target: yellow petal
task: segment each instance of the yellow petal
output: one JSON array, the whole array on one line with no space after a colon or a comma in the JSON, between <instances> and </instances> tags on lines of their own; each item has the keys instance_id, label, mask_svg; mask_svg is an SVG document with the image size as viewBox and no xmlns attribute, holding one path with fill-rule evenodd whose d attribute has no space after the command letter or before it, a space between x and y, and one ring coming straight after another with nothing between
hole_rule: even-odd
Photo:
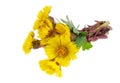
<instances>
[{"instance_id":1,"label":"yellow petal","mask_svg":"<svg viewBox=\"0 0 120 83\"><path fill-rule=\"evenodd\" d=\"M33 48L32 43L34 39L33 36L34 38L34 32L31 31L31 33L30 31L27 37L24 42L23 46L23 50L26 54L30 53L32 46Z\"/></svg>"},{"instance_id":2,"label":"yellow petal","mask_svg":"<svg viewBox=\"0 0 120 83\"><path fill-rule=\"evenodd\" d=\"M67 56L63 58L64 57L59 57L59 56L54 59L62 66L69 66L70 62L70 56Z\"/></svg>"},{"instance_id":3,"label":"yellow petal","mask_svg":"<svg viewBox=\"0 0 120 83\"><path fill-rule=\"evenodd\" d=\"M39 61L40 68L48 74L51 75L55 73L57 76L61 77L62 75L60 67L60 65L57 65L56 62L57 61L47 59Z\"/></svg>"}]
</instances>

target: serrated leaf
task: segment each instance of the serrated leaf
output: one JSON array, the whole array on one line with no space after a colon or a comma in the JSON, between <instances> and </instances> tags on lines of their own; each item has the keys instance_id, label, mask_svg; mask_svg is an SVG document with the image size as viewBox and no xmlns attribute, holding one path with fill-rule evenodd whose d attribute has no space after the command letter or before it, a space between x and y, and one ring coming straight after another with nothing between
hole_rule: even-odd
<instances>
[{"instance_id":1,"label":"serrated leaf","mask_svg":"<svg viewBox=\"0 0 120 83\"><path fill-rule=\"evenodd\" d=\"M85 50L90 50L88 49L92 48L92 44L89 42L87 42L86 37L85 35L80 35L82 36L78 36L75 42L75 44L76 44L78 48L82 48L83 52Z\"/></svg>"}]
</instances>

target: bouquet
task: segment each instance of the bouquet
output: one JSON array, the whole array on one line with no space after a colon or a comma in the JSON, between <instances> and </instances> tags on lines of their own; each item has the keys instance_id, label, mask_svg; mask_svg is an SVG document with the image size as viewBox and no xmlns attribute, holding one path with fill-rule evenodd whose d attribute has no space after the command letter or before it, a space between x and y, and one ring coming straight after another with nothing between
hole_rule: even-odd
<instances>
[{"instance_id":1,"label":"bouquet","mask_svg":"<svg viewBox=\"0 0 120 83\"><path fill-rule=\"evenodd\" d=\"M88 25L83 28L84 29L79 30L79 24L77 27L73 24L72 20L70 20L68 16L66 16L66 20L61 19L61 21L56 22L54 19L54 17L49 15L49 14L51 10L51 6L46 6L38 13L36 21L34 22L33 29L29 32L27 37L24 42L23 46L23 50L26 54L30 53L31 49L35 49L44 48L46 54L48 58L43 60L40 60L39 63L40 68L48 74L50 75L55 74L59 77L63 76L62 75L62 71L61 67L66 67L70 65L71 60L75 60L77 58L76 54L81 48L84 52L84 50L88 50L93 47L91 43L92 42L96 41L99 39L106 39L107 37L108 32L112 29L110 25L109 27L109 21L94 21L97 22L93 25Z\"/></svg>"}]
</instances>

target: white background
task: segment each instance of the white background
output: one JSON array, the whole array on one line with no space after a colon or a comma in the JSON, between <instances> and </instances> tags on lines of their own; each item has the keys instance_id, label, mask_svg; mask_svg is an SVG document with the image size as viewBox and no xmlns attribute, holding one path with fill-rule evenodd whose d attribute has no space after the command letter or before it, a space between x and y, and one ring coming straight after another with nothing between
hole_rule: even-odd
<instances>
[{"instance_id":1,"label":"white background","mask_svg":"<svg viewBox=\"0 0 120 83\"><path fill-rule=\"evenodd\" d=\"M120 29L120 4L119 0L0 0L0 83L70 83L68 82L75 83L120 83L120 35L119 37ZM43 49L33 50L32 51L29 55L25 55L23 51L22 50L22 45L29 31L31 30L37 14L45 5L50 5L53 7L51 12L50 15L54 17L59 19L62 18L64 19L67 14L71 19L72 19L75 24L75 25L80 24L80 29L84 27L85 24L94 24L94 20L109 20L113 29L114 30L110 31L109 38L104 40L98 40L97 42L91 43L93 44L93 48L91 50L87 51L80 51L77 56L79 57L76 60L71 62L70 66L65 68L62 68L63 75L62 79L55 76L50 76L40 70L38 63L38 61L46 58L46 56Z\"/></svg>"}]
</instances>

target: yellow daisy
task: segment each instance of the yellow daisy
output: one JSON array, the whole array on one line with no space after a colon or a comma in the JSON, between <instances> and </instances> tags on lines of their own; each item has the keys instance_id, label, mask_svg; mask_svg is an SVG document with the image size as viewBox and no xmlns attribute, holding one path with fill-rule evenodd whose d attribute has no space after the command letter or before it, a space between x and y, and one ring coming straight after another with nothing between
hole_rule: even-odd
<instances>
[{"instance_id":1,"label":"yellow daisy","mask_svg":"<svg viewBox=\"0 0 120 83\"><path fill-rule=\"evenodd\" d=\"M49 33L49 32L53 30L52 22L48 19L45 20L40 22L39 25L38 33L38 37L42 39L46 38L46 37Z\"/></svg>"},{"instance_id":2,"label":"yellow daisy","mask_svg":"<svg viewBox=\"0 0 120 83\"><path fill-rule=\"evenodd\" d=\"M68 27L66 27L68 26L61 23L57 23L54 29L50 31L49 32L47 36L45 37L47 38L42 39L41 42L42 45L47 45L47 42L51 39L56 36L56 35L62 37L66 37L69 41L70 35L70 31Z\"/></svg>"},{"instance_id":3,"label":"yellow daisy","mask_svg":"<svg viewBox=\"0 0 120 83\"><path fill-rule=\"evenodd\" d=\"M49 31L53 29L53 26L52 21L49 16L50 10L51 10L51 6L46 6L43 8L44 9L40 11L37 16L38 17L33 26L34 31L35 30L38 30L38 34L39 36L38 37L42 39L46 37L47 34L48 36Z\"/></svg>"},{"instance_id":4,"label":"yellow daisy","mask_svg":"<svg viewBox=\"0 0 120 83\"><path fill-rule=\"evenodd\" d=\"M52 7L50 6L46 6L43 8L44 9L40 11L37 16L39 19L43 20L49 17L50 16L48 16L50 12Z\"/></svg>"},{"instance_id":5,"label":"yellow daisy","mask_svg":"<svg viewBox=\"0 0 120 83\"><path fill-rule=\"evenodd\" d=\"M51 75L55 73L56 73L57 76L61 77L62 75L61 71L61 67L56 61L47 59L45 60L43 60L39 61L40 68L48 74Z\"/></svg>"},{"instance_id":6,"label":"yellow daisy","mask_svg":"<svg viewBox=\"0 0 120 83\"><path fill-rule=\"evenodd\" d=\"M30 31L26 39L25 40L24 44L23 45L23 51L27 54L28 54L33 46L32 47L32 43L34 39L33 36L34 38L34 32L31 31L31 33Z\"/></svg>"},{"instance_id":7,"label":"yellow daisy","mask_svg":"<svg viewBox=\"0 0 120 83\"><path fill-rule=\"evenodd\" d=\"M61 36L67 36L69 39L70 35L70 30L68 26L61 23L57 23L55 27L57 33Z\"/></svg>"},{"instance_id":8,"label":"yellow daisy","mask_svg":"<svg viewBox=\"0 0 120 83\"><path fill-rule=\"evenodd\" d=\"M78 51L77 47L76 46L73 42L69 41L71 40L65 37L61 37L57 36L52 39L48 41L48 45L46 46L45 47L45 51L49 59L54 59L62 66L68 66L69 64L71 59L74 60L72 59L76 59L76 55L75 55Z\"/></svg>"}]
</instances>

